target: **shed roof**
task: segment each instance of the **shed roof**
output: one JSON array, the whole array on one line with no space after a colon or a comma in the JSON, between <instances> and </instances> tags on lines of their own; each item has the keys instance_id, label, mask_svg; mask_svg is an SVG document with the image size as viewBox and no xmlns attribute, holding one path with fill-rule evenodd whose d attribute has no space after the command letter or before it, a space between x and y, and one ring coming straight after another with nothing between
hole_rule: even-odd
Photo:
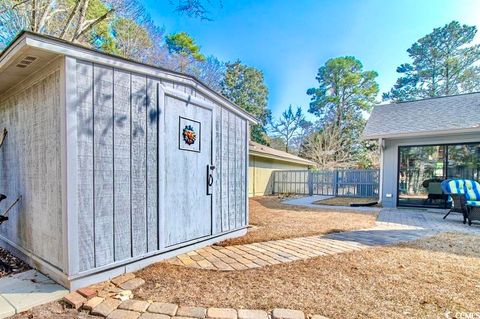
<instances>
[{"instance_id":1,"label":"shed roof","mask_svg":"<svg viewBox=\"0 0 480 319\"><path fill-rule=\"evenodd\" d=\"M307 165L312 167L316 165L314 162L308 160L283 151L278 150L249 140L249 149L250 155L267 158L280 160L282 161L294 163Z\"/></svg>"},{"instance_id":2,"label":"shed roof","mask_svg":"<svg viewBox=\"0 0 480 319\"><path fill-rule=\"evenodd\" d=\"M0 53L0 94L5 92L27 77L47 64L56 57L61 56L68 56L84 60L107 65L114 67L127 69L142 74L146 74L175 82L176 81L193 88L199 91L214 101L219 103L227 107L235 113L244 118L256 124L258 120L252 115L235 104L219 93L211 89L201 81L191 75L144 63L118 56L102 52L74 43L69 42L58 38L28 31L22 31L12 42L11 44ZM34 55L38 59L26 68L19 68L18 65L22 63L24 58Z\"/></svg>"},{"instance_id":3,"label":"shed roof","mask_svg":"<svg viewBox=\"0 0 480 319\"><path fill-rule=\"evenodd\" d=\"M363 134L364 139L393 138L450 134L480 131L480 92L473 93L404 102L381 105L375 106L369 118Z\"/></svg>"}]
</instances>

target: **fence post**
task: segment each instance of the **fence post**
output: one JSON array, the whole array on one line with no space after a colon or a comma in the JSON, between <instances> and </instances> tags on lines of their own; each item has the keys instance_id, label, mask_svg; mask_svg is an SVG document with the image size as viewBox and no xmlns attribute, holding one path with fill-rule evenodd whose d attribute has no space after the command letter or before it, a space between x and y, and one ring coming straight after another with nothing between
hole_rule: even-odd
<instances>
[{"instance_id":1,"label":"fence post","mask_svg":"<svg viewBox=\"0 0 480 319\"><path fill-rule=\"evenodd\" d=\"M339 174L338 170L334 170L333 179L334 179L333 184L334 182L334 196L337 197L338 195L338 178Z\"/></svg>"},{"instance_id":2,"label":"fence post","mask_svg":"<svg viewBox=\"0 0 480 319\"><path fill-rule=\"evenodd\" d=\"M273 171L272 174L272 194L270 195L274 195L275 193L275 187L277 186L276 183L276 171Z\"/></svg>"},{"instance_id":3,"label":"fence post","mask_svg":"<svg viewBox=\"0 0 480 319\"><path fill-rule=\"evenodd\" d=\"M308 173L308 184L309 196L312 196L313 194L313 174L311 170L309 168Z\"/></svg>"}]
</instances>

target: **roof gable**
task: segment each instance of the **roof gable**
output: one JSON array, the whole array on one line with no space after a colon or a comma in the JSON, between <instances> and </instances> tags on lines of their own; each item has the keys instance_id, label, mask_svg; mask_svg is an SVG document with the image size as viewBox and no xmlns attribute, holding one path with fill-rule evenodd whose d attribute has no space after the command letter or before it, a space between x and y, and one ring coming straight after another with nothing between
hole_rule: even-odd
<instances>
[{"instance_id":1,"label":"roof gable","mask_svg":"<svg viewBox=\"0 0 480 319\"><path fill-rule=\"evenodd\" d=\"M195 77L191 75L148 64L143 63L106 53L50 36L26 31L22 31L9 46L0 53L0 83L7 72L13 61L19 58L19 54L29 50L35 50L53 54L60 56L69 56L83 60L97 63L128 70L134 72L164 79L173 82L179 82L196 90L203 94L211 100L222 105L235 113L241 117L255 124L258 122L255 117L229 100L219 93L211 89L206 85ZM22 80L18 76L16 80ZM19 72L15 71L15 75Z\"/></svg>"},{"instance_id":2,"label":"roof gable","mask_svg":"<svg viewBox=\"0 0 480 319\"><path fill-rule=\"evenodd\" d=\"M466 94L451 96L426 99L408 102L395 103L383 105L379 105L374 108L366 125L363 136L366 139L370 139L394 137L415 136L442 134L448 134L475 131L480 131L480 93Z\"/></svg>"}]
</instances>

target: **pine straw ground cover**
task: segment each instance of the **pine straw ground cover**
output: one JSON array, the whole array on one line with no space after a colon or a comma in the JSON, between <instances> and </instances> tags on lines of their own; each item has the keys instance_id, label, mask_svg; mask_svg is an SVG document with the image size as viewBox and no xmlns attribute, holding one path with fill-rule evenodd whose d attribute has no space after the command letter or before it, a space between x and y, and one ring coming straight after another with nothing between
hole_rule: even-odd
<instances>
[{"instance_id":1,"label":"pine straw ground cover","mask_svg":"<svg viewBox=\"0 0 480 319\"><path fill-rule=\"evenodd\" d=\"M280 307L304 310L308 314L321 314L331 318L444 318L445 311L480 312L480 248L478 235L442 234L434 237L396 246L372 248L367 250L322 257L252 270L225 272L202 270L161 263L149 267L136 274L146 280L146 285L134 292L137 297L187 305L263 309L267 310Z\"/></svg>"},{"instance_id":2,"label":"pine straw ground cover","mask_svg":"<svg viewBox=\"0 0 480 319\"><path fill-rule=\"evenodd\" d=\"M222 246L245 244L266 241L331 233L371 227L374 226L377 215L376 213L354 212L347 212L317 209L305 207L282 204L279 198L272 196L262 197L251 198L249 202L249 222L252 227L245 236L224 241L218 244Z\"/></svg>"}]
</instances>

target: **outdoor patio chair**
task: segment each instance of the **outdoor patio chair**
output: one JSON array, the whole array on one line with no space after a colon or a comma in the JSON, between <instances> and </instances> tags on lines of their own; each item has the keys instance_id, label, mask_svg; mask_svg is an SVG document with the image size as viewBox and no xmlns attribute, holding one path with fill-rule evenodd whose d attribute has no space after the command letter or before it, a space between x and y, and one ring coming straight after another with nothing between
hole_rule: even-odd
<instances>
[{"instance_id":1,"label":"outdoor patio chair","mask_svg":"<svg viewBox=\"0 0 480 319\"><path fill-rule=\"evenodd\" d=\"M452 207L443 218L444 219L452 212L460 213L464 216L463 222L466 223L467 216L468 212L466 205L466 201L464 185L464 180L458 179L453 180L445 180L441 183L441 187L445 195L450 195L448 200L452 202Z\"/></svg>"},{"instance_id":2,"label":"outdoor patio chair","mask_svg":"<svg viewBox=\"0 0 480 319\"><path fill-rule=\"evenodd\" d=\"M452 203L452 207L448 213L443 217L444 219L452 212L462 213L464 218L463 222L466 223L467 218L470 226L472 220L480 220L480 184L474 180L460 179L451 179L443 181L441 185L444 193L450 196Z\"/></svg>"},{"instance_id":3,"label":"outdoor patio chair","mask_svg":"<svg viewBox=\"0 0 480 319\"><path fill-rule=\"evenodd\" d=\"M465 193L467 210L468 214L467 217L469 226L471 225L473 220L480 220L480 184L474 180L465 180Z\"/></svg>"}]
</instances>

